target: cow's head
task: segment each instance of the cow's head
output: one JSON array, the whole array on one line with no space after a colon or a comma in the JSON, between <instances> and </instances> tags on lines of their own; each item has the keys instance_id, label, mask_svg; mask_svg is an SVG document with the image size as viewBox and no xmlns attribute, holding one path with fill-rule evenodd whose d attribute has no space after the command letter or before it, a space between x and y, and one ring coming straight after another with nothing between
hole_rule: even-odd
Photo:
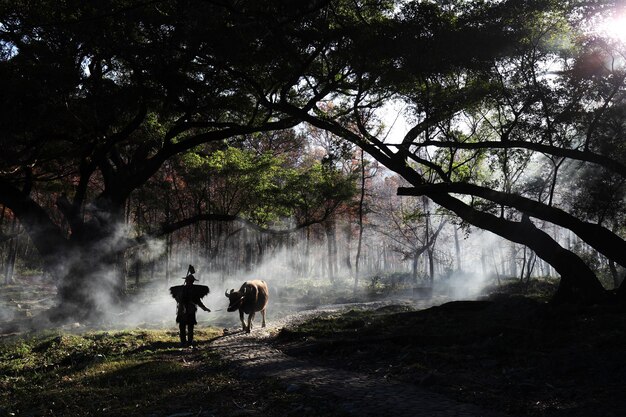
<instances>
[{"instance_id":1,"label":"cow's head","mask_svg":"<svg viewBox=\"0 0 626 417\"><path fill-rule=\"evenodd\" d=\"M228 312L232 312L238 310L240 306L244 299L245 293L245 287L244 290L239 291L235 291L232 288L230 291L226 290L225 295L229 300L229 305L227 309Z\"/></svg>"}]
</instances>

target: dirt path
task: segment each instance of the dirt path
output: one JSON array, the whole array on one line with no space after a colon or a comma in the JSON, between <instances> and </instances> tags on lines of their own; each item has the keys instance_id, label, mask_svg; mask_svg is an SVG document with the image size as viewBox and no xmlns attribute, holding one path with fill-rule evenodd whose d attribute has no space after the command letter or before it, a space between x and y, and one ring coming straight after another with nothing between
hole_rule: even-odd
<instances>
[{"instance_id":1,"label":"dirt path","mask_svg":"<svg viewBox=\"0 0 626 417\"><path fill-rule=\"evenodd\" d=\"M291 357L271 346L270 341L272 337L280 328L289 326L316 315L318 312L301 312L277 321L269 321L267 329L253 328L252 334L246 334L237 329L231 329L230 333L211 342L209 346L218 350L234 367L241 376L247 378L255 378L268 377L276 379L285 385L287 391L302 392L308 395L321 396L330 401L334 401L339 409L351 415L363 416L430 417L505 417L505 415L481 409L471 404L464 404L413 385L406 384L371 375L335 369L314 364L298 358Z\"/></svg>"}]
</instances>

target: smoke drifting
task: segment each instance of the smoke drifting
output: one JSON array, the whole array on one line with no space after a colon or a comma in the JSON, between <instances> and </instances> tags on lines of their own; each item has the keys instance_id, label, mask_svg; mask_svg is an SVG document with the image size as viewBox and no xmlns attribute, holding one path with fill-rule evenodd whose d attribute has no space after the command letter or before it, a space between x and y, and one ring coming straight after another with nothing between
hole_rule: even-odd
<instances>
[{"instance_id":1,"label":"smoke drifting","mask_svg":"<svg viewBox=\"0 0 626 417\"><path fill-rule=\"evenodd\" d=\"M354 292L356 245L349 234L337 233L335 245L330 248L323 239L307 240L304 234L290 237L272 245L268 244L265 252L245 261L240 246L224 247L220 254L221 260L210 259L182 244L168 249L164 240L151 240L138 249L117 270L95 253L90 260L80 256L68 257L64 270L68 272L78 264L89 266L89 280L81 286L82 296L89 297L99 313L97 320L69 324L80 329L90 326L107 329L132 327L175 328L176 303L167 290L170 286L181 285L189 264L194 264L199 285L209 285L211 293L202 300L212 313L197 311L199 326L233 327L239 325L238 313L226 313L227 300L223 291L239 288L245 280L260 279L267 281L270 291L268 321L302 310L329 304L375 301L406 303L421 307L453 300L479 298L486 286L495 284L501 278L520 274L521 248L490 233L474 230L455 239L455 225L450 223L443 230L434 251L435 268L432 286L428 279L429 267L425 254L419 259L417 280L412 274L412 261L393 251L386 237L366 228L362 248L358 289ZM121 274L130 275L135 261L144 264L138 285L123 304L116 299L114 290ZM96 248L103 252L125 244L129 231L126 227L119 227L113 237ZM2 305L0 309L0 322L10 322L16 319L14 306ZM45 321L45 316L39 316L36 327L53 325ZM127 277L127 286L134 287L133 277ZM247 231L248 239L259 238L251 231ZM347 230L347 225L338 225L336 230ZM231 265L228 270L217 268L226 264ZM426 287L432 287L432 291L420 291ZM537 267L534 274L541 272Z\"/></svg>"},{"instance_id":2,"label":"smoke drifting","mask_svg":"<svg viewBox=\"0 0 626 417\"><path fill-rule=\"evenodd\" d=\"M211 292L202 302L213 311L209 314L199 310L197 314L200 325L237 326L239 322L238 313L226 313L227 300L223 291L236 290L247 280L260 279L267 281L270 291L270 303L268 309L268 321L304 309L334 303L378 301L424 304L424 295L416 292L412 288L427 286L424 282L406 282L403 288L396 288L397 291L379 292L373 285L373 277L394 273L409 274L410 262L399 262L394 269L370 271L362 276L358 290L354 292L354 273L346 266L340 267L332 279L328 276L328 267L320 264L327 262L328 248L324 245L308 246L308 257L304 256L306 242L297 242L289 247L282 247L265 256L262 261L248 270L243 267L228 274L212 271L209 263L198 257L195 264L197 283L210 286ZM503 241L492 234L482 232L471 235L460 243L463 255L461 271L452 271L441 268L433 283L432 304L455 299L474 299L481 296L484 287L495 282L493 267L489 267L488 263L502 263L496 251L503 246ZM176 304L167 291L169 286L182 284L187 267L191 258L188 253L181 252L172 254L174 269L172 278L168 283L162 275L145 286L121 312L114 309L107 319L109 326L174 326ZM152 255L156 260L160 255L161 245L155 244L156 252ZM305 272L302 265L308 268Z\"/></svg>"}]
</instances>

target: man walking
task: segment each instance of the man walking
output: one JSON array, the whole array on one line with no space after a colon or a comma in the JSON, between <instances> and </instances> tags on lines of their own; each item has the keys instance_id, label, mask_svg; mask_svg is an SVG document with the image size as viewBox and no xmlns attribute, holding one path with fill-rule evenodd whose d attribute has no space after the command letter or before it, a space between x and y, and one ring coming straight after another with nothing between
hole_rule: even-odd
<instances>
[{"instance_id":1,"label":"man walking","mask_svg":"<svg viewBox=\"0 0 626 417\"><path fill-rule=\"evenodd\" d=\"M195 285L196 278L194 276L195 270L193 266L189 265L187 275L182 278L186 281L184 285L174 286L170 288L170 292L177 303L177 308L176 321L179 325L180 339L182 346L193 346L193 335L194 327L197 323L196 316L197 306L205 311L210 312L210 310L202 303L201 299L209 293L209 287L202 285Z\"/></svg>"}]
</instances>

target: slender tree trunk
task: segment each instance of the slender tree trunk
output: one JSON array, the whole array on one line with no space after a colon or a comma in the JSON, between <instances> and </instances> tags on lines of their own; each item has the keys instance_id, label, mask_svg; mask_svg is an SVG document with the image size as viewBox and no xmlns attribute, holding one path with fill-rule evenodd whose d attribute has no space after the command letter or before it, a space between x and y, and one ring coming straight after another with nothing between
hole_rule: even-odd
<instances>
[{"instance_id":1,"label":"slender tree trunk","mask_svg":"<svg viewBox=\"0 0 626 417\"><path fill-rule=\"evenodd\" d=\"M434 282L435 269L434 256L434 245L435 244L431 245L427 251L429 267L429 281L431 288Z\"/></svg>"},{"instance_id":2,"label":"slender tree trunk","mask_svg":"<svg viewBox=\"0 0 626 417\"><path fill-rule=\"evenodd\" d=\"M527 270L525 280L526 283L529 283L536 263L536 255L531 251L529 256Z\"/></svg>"},{"instance_id":3,"label":"slender tree trunk","mask_svg":"<svg viewBox=\"0 0 626 417\"><path fill-rule=\"evenodd\" d=\"M523 282L525 274L526 262L526 257L527 249L524 245L523 249L522 268L520 275L520 281Z\"/></svg>"},{"instance_id":4,"label":"slender tree trunk","mask_svg":"<svg viewBox=\"0 0 626 417\"><path fill-rule=\"evenodd\" d=\"M307 225L306 230L305 251L305 255L303 261L303 274L305 277L309 275L310 271L311 241L311 227Z\"/></svg>"},{"instance_id":5,"label":"slender tree trunk","mask_svg":"<svg viewBox=\"0 0 626 417\"><path fill-rule=\"evenodd\" d=\"M565 159L563 158L560 162L556 163L552 160L554 166L552 178L549 191L549 196L548 205L552 207L553 201L553 199L555 191L558 178L558 172L561 165Z\"/></svg>"},{"instance_id":6,"label":"slender tree trunk","mask_svg":"<svg viewBox=\"0 0 626 417\"><path fill-rule=\"evenodd\" d=\"M136 288L139 288L141 275L142 273L142 264L141 260L137 257L135 261L135 284Z\"/></svg>"},{"instance_id":7,"label":"slender tree trunk","mask_svg":"<svg viewBox=\"0 0 626 417\"><path fill-rule=\"evenodd\" d=\"M326 229L325 227L327 242L327 252L328 258L327 262L328 268L328 277L330 281L333 285L335 280L336 262L336 257L337 253L336 251L335 232L334 221L330 220L326 222Z\"/></svg>"},{"instance_id":8,"label":"slender tree trunk","mask_svg":"<svg viewBox=\"0 0 626 417\"><path fill-rule=\"evenodd\" d=\"M352 228L351 219L346 223L344 230L346 232L344 233L346 241L345 247L343 251L344 252L343 257L349 274L351 275L353 271L351 258L352 236Z\"/></svg>"},{"instance_id":9,"label":"slender tree trunk","mask_svg":"<svg viewBox=\"0 0 626 417\"><path fill-rule=\"evenodd\" d=\"M170 286L170 264L172 252L172 234L168 234L166 238L165 261L165 276L166 286ZM171 219L171 210L170 193L166 193L165 204L166 202L165 212L165 219L166 223L170 223Z\"/></svg>"},{"instance_id":10,"label":"slender tree trunk","mask_svg":"<svg viewBox=\"0 0 626 417\"><path fill-rule=\"evenodd\" d=\"M460 243L458 233L458 228L456 227L455 226L454 231L455 248L456 262L456 271L462 271L461 254Z\"/></svg>"},{"instance_id":11,"label":"slender tree trunk","mask_svg":"<svg viewBox=\"0 0 626 417\"><path fill-rule=\"evenodd\" d=\"M10 234L15 236L9 240L9 244L8 249L7 258L5 266L5 284L10 284L14 283L14 275L17 256L19 244L19 237L17 234L19 226L15 217L12 222Z\"/></svg>"},{"instance_id":12,"label":"slender tree trunk","mask_svg":"<svg viewBox=\"0 0 626 417\"><path fill-rule=\"evenodd\" d=\"M487 277L488 271L487 273L487 269L485 257L486 257L484 247L481 247L481 257L480 255L482 273L484 277Z\"/></svg>"},{"instance_id":13,"label":"slender tree trunk","mask_svg":"<svg viewBox=\"0 0 626 417\"><path fill-rule=\"evenodd\" d=\"M498 287L499 286L501 286L501 279L496 260L496 257L494 253L492 253L492 257L494 266L494 270L496 277Z\"/></svg>"},{"instance_id":14,"label":"slender tree trunk","mask_svg":"<svg viewBox=\"0 0 626 417\"><path fill-rule=\"evenodd\" d=\"M170 272L171 268L170 265L172 253L172 238L170 234L166 238L165 261L165 278L166 286L170 286L170 277L171 279Z\"/></svg>"},{"instance_id":15,"label":"slender tree trunk","mask_svg":"<svg viewBox=\"0 0 626 417\"><path fill-rule=\"evenodd\" d=\"M514 277L516 277L518 273L517 262L517 249L515 243L511 242L510 243L510 252L509 263L510 265L509 276Z\"/></svg>"},{"instance_id":16,"label":"slender tree trunk","mask_svg":"<svg viewBox=\"0 0 626 417\"><path fill-rule=\"evenodd\" d=\"M246 273L252 271L252 245L247 228L244 228L242 235L243 244L244 252L244 265Z\"/></svg>"},{"instance_id":17,"label":"slender tree trunk","mask_svg":"<svg viewBox=\"0 0 626 417\"><path fill-rule=\"evenodd\" d=\"M613 288L615 289L619 288L620 282L620 280L618 272L614 261L610 259L609 258L608 263L609 268L613 281Z\"/></svg>"},{"instance_id":18,"label":"slender tree trunk","mask_svg":"<svg viewBox=\"0 0 626 417\"><path fill-rule=\"evenodd\" d=\"M362 245L363 235L364 202L365 194L365 175L364 154L364 150L361 148L360 155L361 181L359 201L358 210L358 237L357 250L355 260L355 272L354 291L356 292L358 288L360 276L360 265Z\"/></svg>"}]
</instances>

